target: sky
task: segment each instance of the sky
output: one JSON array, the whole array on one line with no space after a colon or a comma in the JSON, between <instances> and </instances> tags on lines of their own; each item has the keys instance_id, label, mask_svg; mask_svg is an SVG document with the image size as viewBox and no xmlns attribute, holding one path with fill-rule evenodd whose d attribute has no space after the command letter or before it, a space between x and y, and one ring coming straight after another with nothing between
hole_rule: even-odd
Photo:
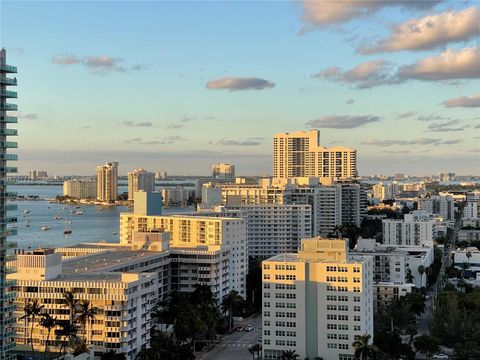
<instances>
[{"instance_id":1,"label":"sky","mask_svg":"<svg viewBox=\"0 0 480 360\"><path fill-rule=\"evenodd\" d=\"M119 161L121 174L139 167L181 175L207 175L213 162L235 163L238 175L270 175L272 171L272 138L276 133L319 128L322 146L343 145L357 149L359 175L403 173L423 175L449 171L480 176L480 8L478 2L460 1L210 1L134 1L1 1L0 5L0 43L8 50L8 64L17 66L19 121L19 174L25 174L31 169L46 169L51 175L94 174L95 166L110 161Z\"/></svg>"}]
</instances>

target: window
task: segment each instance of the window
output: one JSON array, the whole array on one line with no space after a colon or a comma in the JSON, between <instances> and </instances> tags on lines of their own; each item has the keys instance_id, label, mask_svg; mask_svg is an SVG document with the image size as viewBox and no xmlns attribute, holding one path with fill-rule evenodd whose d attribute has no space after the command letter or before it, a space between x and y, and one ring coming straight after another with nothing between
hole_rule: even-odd
<instances>
[{"instance_id":1,"label":"window","mask_svg":"<svg viewBox=\"0 0 480 360\"><path fill-rule=\"evenodd\" d=\"M270 336L270 330L264 330L264 335L266 336Z\"/></svg>"},{"instance_id":2,"label":"window","mask_svg":"<svg viewBox=\"0 0 480 360\"><path fill-rule=\"evenodd\" d=\"M270 285L272 284L269 283L264 283L263 286L264 289L270 289Z\"/></svg>"},{"instance_id":3,"label":"window","mask_svg":"<svg viewBox=\"0 0 480 360\"><path fill-rule=\"evenodd\" d=\"M268 339L264 339L264 345L270 345L270 340Z\"/></svg>"},{"instance_id":4,"label":"window","mask_svg":"<svg viewBox=\"0 0 480 360\"><path fill-rule=\"evenodd\" d=\"M264 298L270 298L270 293L268 292L264 292Z\"/></svg>"},{"instance_id":5,"label":"window","mask_svg":"<svg viewBox=\"0 0 480 360\"><path fill-rule=\"evenodd\" d=\"M335 343L327 343L327 348L331 349L335 349L337 348L337 344Z\"/></svg>"},{"instance_id":6,"label":"window","mask_svg":"<svg viewBox=\"0 0 480 360\"><path fill-rule=\"evenodd\" d=\"M337 334L327 333L327 339L333 339L333 340L337 339Z\"/></svg>"},{"instance_id":7,"label":"window","mask_svg":"<svg viewBox=\"0 0 480 360\"><path fill-rule=\"evenodd\" d=\"M266 317L270 317L270 311L264 311L264 316Z\"/></svg>"},{"instance_id":8,"label":"window","mask_svg":"<svg viewBox=\"0 0 480 360\"><path fill-rule=\"evenodd\" d=\"M263 270L270 270L270 264L264 264L263 268L265 269Z\"/></svg>"},{"instance_id":9,"label":"window","mask_svg":"<svg viewBox=\"0 0 480 360\"><path fill-rule=\"evenodd\" d=\"M296 323L294 322L286 322L286 327L296 327Z\"/></svg>"},{"instance_id":10,"label":"window","mask_svg":"<svg viewBox=\"0 0 480 360\"><path fill-rule=\"evenodd\" d=\"M359 325L354 325L354 331L361 331L361 326Z\"/></svg>"},{"instance_id":11,"label":"window","mask_svg":"<svg viewBox=\"0 0 480 360\"><path fill-rule=\"evenodd\" d=\"M339 324L338 329L341 330L347 330L349 329L348 325L344 324Z\"/></svg>"},{"instance_id":12,"label":"window","mask_svg":"<svg viewBox=\"0 0 480 360\"><path fill-rule=\"evenodd\" d=\"M338 348L341 349L347 350L349 349L349 345L347 344L338 344Z\"/></svg>"},{"instance_id":13,"label":"window","mask_svg":"<svg viewBox=\"0 0 480 360\"><path fill-rule=\"evenodd\" d=\"M338 315L338 320L344 321L348 321L348 315Z\"/></svg>"},{"instance_id":14,"label":"window","mask_svg":"<svg viewBox=\"0 0 480 360\"><path fill-rule=\"evenodd\" d=\"M284 337L285 335L285 331L283 330L276 330L275 333L276 336L280 336Z\"/></svg>"},{"instance_id":15,"label":"window","mask_svg":"<svg viewBox=\"0 0 480 360\"><path fill-rule=\"evenodd\" d=\"M337 315L335 314L327 314L327 320L337 320Z\"/></svg>"},{"instance_id":16,"label":"window","mask_svg":"<svg viewBox=\"0 0 480 360\"><path fill-rule=\"evenodd\" d=\"M349 338L348 334L339 334L338 337L339 340L348 340Z\"/></svg>"},{"instance_id":17,"label":"window","mask_svg":"<svg viewBox=\"0 0 480 360\"><path fill-rule=\"evenodd\" d=\"M331 324L327 323L327 329L332 330L336 330L337 328L337 324Z\"/></svg>"},{"instance_id":18,"label":"window","mask_svg":"<svg viewBox=\"0 0 480 360\"><path fill-rule=\"evenodd\" d=\"M264 307L269 308L270 306L270 302L264 302Z\"/></svg>"},{"instance_id":19,"label":"window","mask_svg":"<svg viewBox=\"0 0 480 360\"><path fill-rule=\"evenodd\" d=\"M264 326L270 326L270 321L269 320L265 320L264 322Z\"/></svg>"},{"instance_id":20,"label":"window","mask_svg":"<svg viewBox=\"0 0 480 360\"><path fill-rule=\"evenodd\" d=\"M339 305L338 308L339 311L348 311L348 306L344 305Z\"/></svg>"},{"instance_id":21,"label":"window","mask_svg":"<svg viewBox=\"0 0 480 360\"><path fill-rule=\"evenodd\" d=\"M361 321L361 317L359 315L355 315L354 317L354 321Z\"/></svg>"},{"instance_id":22,"label":"window","mask_svg":"<svg viewBox=\"0 0 480 360\"><path fill-rule=\"evenodd\" d=\"M354 310L355 312L359 312L360 310L360 306L354 306Z\"/></svg>"},{"instance_id":23,"label":"window","mask_svg":"<svg viewBox=\"0 0 480 360\"><path fill-rule=\"evenodd\" d=\"M276 340L275 344L278 346L285 346L285 341L283 340Z\"/></svg>"},{"instance_id":24,"label":"window","mask_svg":"<svg viewBox=\"0 0 480 360\"><path fill-rule=\"evenodd\" d=\"M286 342L287 346L294 347L296 346L296 341L288 340Z\"/></svg>"},{"instance_id":25,"label":"window","mask_svg":"<svg viewBox=\"0 0 480 360\"><path fill-rule=\"evenodd\" d=\"M264 280L270 280L270 274L264 274L263 277Z\"/></svg>"}]
</instances>

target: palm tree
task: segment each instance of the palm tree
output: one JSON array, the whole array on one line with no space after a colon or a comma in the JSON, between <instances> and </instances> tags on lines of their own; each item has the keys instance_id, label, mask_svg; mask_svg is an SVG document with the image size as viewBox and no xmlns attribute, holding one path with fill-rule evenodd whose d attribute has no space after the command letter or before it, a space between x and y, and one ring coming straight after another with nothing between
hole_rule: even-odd
<instances>
[{"instance_id":1,"label":"palm tree","mask_svg":"<svg viewBox=\"0 0 480 360\"><path fill-rule=\"evenodd\" d=\"M95 320L95 317L98 312L98 308L91 306L89 300L82 300L79 304L77 310L77 314L76 321L82 324L83 328L83 337L86 344L87 340L87 322L91 323L90 324L90 331L93 320Z\"/></svg>"},{"instance_id":2,"label":"palm tree","mask_svg":"<svg viewBox=\"0 0 480 360\"><path fill-rule=\"evenodd\" d=\"M32 358L35 359L35 352L33 340L33 330L35 322L35 319L40 316L44 307L44 306L39 303L38 299L32 299L34 300L30 300L24 308L24 315L19 319L25 319L30 322L30 341L32 354Z\"/></svg>"},{"instance_id":3,"label":"palm tree","mask_svg":"<svg viewBox=\"0 0 480 360\"><path fill-rule=\"evenodd\" d=\"M232 290L225 296L222 302L222 309L224 312L228 312L229 316L229 330L231 330L233 325L232 323L232 319L234 310L239 308L243 303L243 299L236 290Z\"/></svg>"},{"instance_id":4,"label":"palm tree","mask_svg":"<svg viewBox=\"0 0 480 360\"><path fill-rule=\"evenodd\" d=\"M44 353L43 358L44 360L48 350L48 343L50 338L51 332L51 331L56 325L56 318L51 317L48 313L45 313L41 314L42 318L41 318L39 323L41 327L47 329L47 337L45 343Z\"/></svg>"},{"instance_id":5,"label":"palm tree","mask_svg":"<svg viewBox=\"0 0 480 360\"><path fill-rule=\"evenodd\" d=\"M78 340L78 335L77 337L78 330L78 326L75 324L67 323L63 323L62 322L60 331L58 332L57 339L61 340L62 342L60 349L60 353L62 353L62 348L64 353L65 354L66 354L67 344L67 342L69 346L71 346L74 340Z\"/></svg>"},{"instance_id":6,"label":"palm tree","mask_svg":"<svg viewBox=\"0 0 480 360\"><path fill-rule=\"evenodd\" d=\"M73 291L65 291L63 294L64 298L63 301L65 306L69 308L70 310L70 324L73 324L73 316L78 305L78 301L75 297Z\"/></svg>"},{"instance_id":7,"label":"palm tree","mask_svg":"<svg viewBox=\"0 0 480 360\"><path fill-rule=\"evenodd\" d=\"M371 337L370 335L365 334L363 335L356 336L356 340L351 344L355 350L354 354L356 359L366 360L373 359L376 357L377 350L376 346L369 344Z\"/></svg>"},{"instance_id":8,"label":"palm tree","mask_svg":"<svg viewBox=\"0 0 480 360\"><path fill-rule=\"evenodd\" d=\"M296 350L286 350L282 352L280 359L283 360L297 360L299 357L298 353L297 355L295 351Z\"/></svg>"},{"instance_id":9,"label":"palm tree","mask_svg":"<svg viewBox=\"0 0 480 360\"><path fill-rule=\"evenodd\" d=\"M414 278L415 278L412 274L412 273L411 269L407 269L406 278L407 283L413 283Z\"/></svg>"}]
</instances>

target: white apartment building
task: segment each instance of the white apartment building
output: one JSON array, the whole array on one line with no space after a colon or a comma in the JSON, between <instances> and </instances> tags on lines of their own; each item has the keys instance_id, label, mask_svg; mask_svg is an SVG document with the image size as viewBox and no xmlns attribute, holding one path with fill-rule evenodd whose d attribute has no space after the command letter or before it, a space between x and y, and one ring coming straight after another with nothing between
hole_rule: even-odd
<instances>
[{"instance_id":1,"label":"white apartment building","mask_svg":"<svg viewBox=\"0 0 480 360\"><path fill-rule=\"evenodd\" d=\"M105 202L113 202L117 199L118 193L118 162L111 162L104 165L97 166L97 200Z\"/></svg>"},{"instance_id":2,"label":"white apartment building","mask_svg":"<svg viewBox=\"0 0 480 360\"><path fill-rule=\"evenodd\" d=\"M95 199L97 196L97 183L95 180L85 179L71 179L73 180L68 180L63 183L63 195L66 196L77 199Z\"/></svg>"},{"instance_id":3,"label":"white apartment building","mask_svg":"<svg viewBox=\"0 0 480 360\"><path fill-rule=\"evenodd\" d=\"M268 179L261 179L258 184L253 185L237 184L217 184L215 188L221 189L221 201L223 205L232 206L244 205L283 204L296 205L303 204L311 206L312 216L312 236L329 234L334 232L336 227L343 224L353 224L359 227L366 214L367 203L365 190L359 184L352 182L341 182L329 185L319 185L309 179L291 179L281 182ZM212 191L210 184L207 191Z\"/></svg>"},{"instance_id":4,"label":"white apartment building","mask_svg":"<svg viewBox=\"0 0 480 360\"><path fill-rule=\"evenodd\" d=\"M301 359L321 357L325 359L334 360L354 359L354 351L352 344L356 336L366 334L373 336L373 266L371 258L354 261L348 259L348 245L345 239L331 239L314 238L302 240L301 250L297 253L280 254L262 262L262 278L263 294L262 308L263 316L263 359L279 359L284 350L294 350Z\"/></svg>"},{"instance_id":5,"label":"white apartment building","mask_svg":"<svg viewBox=\"0 0 480 360\"><path fill-rule=\"evenodd\" d=\"M77 300L87 300L98 309L95 319L86 331L87 341L93 345L94 354L99 359L104 352L112 351L125 354L127 360L133 360L142 347L148 345L150 338L150 315L153 307L158 299L156 274L132 272L107 271L104 264L121 262L125 265L133 256L145 261L150 258L128 252L126 257L124 252L103 253L85 257L78 263L76 258L61 262L60 254L54 253L53 249L38 249L36 250L17 254L17 259L11 263L17 268L17 273L9 274L8 278L15 281L16 296L15 305L17 306L15 330L15 340L19 351L30 349L30 335L31 323L21 318L24 306L31 300L36 299L44 306L44 310L57 319L59 324L70 322L70 313L63 303L63 293L67 290L73 291ZM33 328L33 344L37 351L43 352L48 333L36 324ZM49 340L50 351L60 351L61 341L52 335Z\"/></svg>"},{"instance_id":6,"label":"white apartment building","mask_svg":"<svg viewBox=\"0 0 480 360\"><path fill-rule=\"evenodd\" d=\"M147 171L143 169L135 169L135 170L127 174L128 178L128 200L134 200L134 193L140 191L151 192L155 192L155 174Z\"/></svg>"},{"instance_id":7,"label":"white apartment building","mask_svg":"<svg viewBox=\"0 0 480 360\"><path fill-rule=\"evenodd\" d=\"M215 164L212 164L212 175L213 179L224 180L231 180L235 179L235 166L231 164L225 163L219 163Z\"/></svg>"},{"instance_id":8,"label":"white apartment building","mask_svg":"<svg viewBox=\"0 0 480 360\"><path fill-rule=\"evenodd\" d=\"M436 219L427 218L420 216L415 216L412 214L406 214L404 219L386 219L382 220L383 228L383 243L390 245L404 245L427 246L433 246Z\"/></svg>"},{"instance_id":9,"label":"white apartment building","mask_svg":"<svg viewBox=\"0 0 480 360\"><path fill-rule=\"evenodd\" d=\"M471 275L476 276L480 273L480 250L476 247L466 247L468 248L454 250L452 253L454 257L454 264L457 269L462 269L464 263L468 264L467 270Z\"/></svg>"},{"instance_id":10,"label":"white apartment building","mask_svg":"<svg viewBox=\"0 0 480 360\"><path fill-rule=\"evenodd\" d=\"M433 196L426 198L418 198L418 209L426 211L428 213L442 216L445 220L450 221L454 221L454 199L450 196L433 195Z\"/></svg>"},{"instance_id":11,"label":"white apartment building","mask_svg":"<svg viewBox=\"0 0 480 360\"><path fill-rule=\"evenodd\" d=\"M316 129L308 131L299 131L291 133L282 133L274 135L274 141L273 174L274 178L316 177L328 182L332 179L347 178L353 178L357 176L357 158L356 150L345 147L335 147L327 148L320 145L320 131Z\"/></svg>"},{"instance_id":12,"label":"white apartment building","mask_svg":"<svg viewBox=\"0 0 480 360\"><path fill-rule=\"evenodd\" d=\"M170 206L174 205L179 206L186 206L190 197L194 195L194 191L186 189L182 187L167 187L161 189L163 205L166 206Z\"/></svg>"},{"instance_id":13,"label":"white apartment building","mask_svg":"<svg viewBox=\"0 0 480 360\"><path fill-rule=\"evenodd\" d=\"M170 231L170 247L171 251L176 248L205 251L205 247L213 246L216 251L229 250L229 289L238 291L242 298L246 296L245 278L248 271L247 250L247 232L246 221L240 218L228 217L203 216L195 213L191 214L151 216L133 213L121 213L120 218L120 244L132 244L134 232L142 232L146 233L160 231Z\"/></svg>"},{"instance_id":14,"label":"white apartment building","mask_svg":"<svg viewBox=\"0 0 480 360\"><path fill-rule=\"evenodd\" d=\"M244 218L247 222L247 248L249 257L270 257L280 253L291 252L297 252L299 248L301 239L310 237L312 232L312 226L311 209L310 205L290 205L266 204L264 205L245 205L221 207L217 207L216 211L226 212L227 216L231 214L237 217Z\"/></svg>"},{"instance_id":15,"label":"white apartment building","mask_svg":"<svg viewBox=\"0 0 480 360\"><path fill-rule=\"evenodd\" d=\"M406 284L408 279L408 274L410 271L413 278L412 284L419 288L427 286L427 277L425 273L421 274L418 269L421 265L425 268L429 267L434 261L434 246L428 246L390 245L377 243L374 239L365 239L359 238L354 250L350 251L350 258L355 259L366 256L372 256L374 261L374 278L375 283L383 283Z\"/></svg>"},{"instance_id":16,"label":"white apartment building","mask_svg":"<svg viewBox=\"0 0 480 360\"><path fill-rule=\"evenodd\" d=\"M464 208L463 213L463 219L477 219L479 218L480 210L480 202L467 202Z\"/></svg>"}]
</instances>

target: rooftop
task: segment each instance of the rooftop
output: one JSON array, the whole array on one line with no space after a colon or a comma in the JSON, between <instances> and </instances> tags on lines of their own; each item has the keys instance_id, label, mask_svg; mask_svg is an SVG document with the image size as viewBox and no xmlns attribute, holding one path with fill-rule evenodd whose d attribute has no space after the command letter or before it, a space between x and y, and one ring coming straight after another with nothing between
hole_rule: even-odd
<instances>
[{"instance_id":1,"label":"rooftop","mask_svg":"<svg viewBox=\"0 0 480 360\"><path fill-rule=\"evenodd\" d=\"M346 264L361 264L365 261L361 260L350 260L344 261L324 259L315 258L311 258L307 256L301 254L289 253L282 253L284 254L279 254L265 260L270 262L299 262L322 263L332 263L339 264L337 263Z\"/></svg>"},{"instance_id":2,"label":"rooftop","mask_svg":"<svg viewBox=\"0 0 480 360\"><path fill-rule=\"evenodd\" d=\"M87 256L69 259L62 262L63 270L63 275L70 277L71 274L89 274L104 271L112 271L118 265L125 265L129 263L134 263L141 260L145 260L155 258L159 256L162 252L142 251L131 251L120 250L116 251L112 251L92 254Z\"/></svg>"}]
</instances>

